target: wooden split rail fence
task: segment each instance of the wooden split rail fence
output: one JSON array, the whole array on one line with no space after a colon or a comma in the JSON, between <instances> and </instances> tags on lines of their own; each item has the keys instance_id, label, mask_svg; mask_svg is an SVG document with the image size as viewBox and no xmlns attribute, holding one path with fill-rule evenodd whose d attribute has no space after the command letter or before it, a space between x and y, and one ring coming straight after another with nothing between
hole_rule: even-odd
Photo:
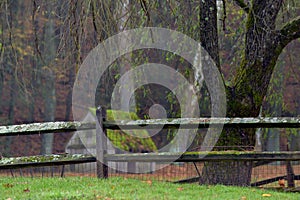
<instances>
[{"instance_id":1,"label":"wooden split rail fence","mask_svg":"<svg viewBox=\"0 0 300 200\"><path fill-rule=\"evenodd\" d=\"M159 119L141 120L105 121L104 114L100 107L97 111L98 126L94 123L72 122L56 122L38 123L7 126L0 126L0 137L51 133L58 132L62 133L80 130L90 130L96 128L97 132L96 137L96 156L78 154L74 155L65 154L7 158L3 157L0 161L0 169L10 169L28 167L62 165L93 162L97 162L97 178L108 178L108 171L107 162L173 162L199 162L208 161L212 162L221 161L253 161L260 162L283 161L300 161L300 151L260 152L241 151L201 152L165 153L144 153L122 154L107 154L106 149L107 142L105 137L107 129L117 130L121 129L143 129L147 126L147 129L155 129L163 125L163 129L170 129L174 128L189 129L198 126L198 128L208 128L211 124L218 125L222 125L224 128L229 127L254 128L300 128L300 118L296 117L282 118L278 117L272 118L266 118L262 117L258 118L197 118ZM283 176L271 179L267 181L263 181L252 184L258 186L287 177ZM293 180L300 180L300 175L294 175Z\"/></svg>"}]
</instances>

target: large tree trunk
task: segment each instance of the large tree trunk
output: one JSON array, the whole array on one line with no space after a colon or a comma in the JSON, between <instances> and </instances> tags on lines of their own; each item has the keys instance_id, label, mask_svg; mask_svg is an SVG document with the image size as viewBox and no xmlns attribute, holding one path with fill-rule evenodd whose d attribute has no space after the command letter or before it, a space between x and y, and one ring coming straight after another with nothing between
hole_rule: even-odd
<instances>
[{"instance_id":1,"label":"large tree trunk","mask_svg":"<svg viewBox=\"0 0 300 200\"><path fill-rule=\"evenodd\" d=\"M272 73L278 57L284 47L292 40L299 37L299 18L294 19L280 30L275 29L276 18L282 4L282 0L269 0L263 1L257 0L253 0L251 5L247 6L241 1L236 1L248 14L246 27L245 50L242 63L236 75L233 83L233 87L227 87L227 117L258 117L262 102L267 90ZM201 180L200 183L211 184L242 185L249 185L251 180L251 174L252 164L248 162L220 162L218 163L205 163ZM201 25L201 42L204 47L210 54L217 64L219 59L215 54L217 47L217 30L211 27L217 27L216 13L212 13L216 8L216 0L200 1L201 15L200 21ZM229 129L224 130L217 145L234 146L255 146L255 129ZM210 32L205 34L208 30Z\"/></svg>"},{"instance_id":2,"label":"large tree trunk","mask_svg":"<svg viewBox=\"0 0 300 200\"><path fill-rule=\"evenodd\" d=\"M252 162L228 162L230 161L225 162L219 161L221 162L205 162L204 166L200 180L200 184L213 184L236 185L249 185L251 180L251 176ZM210 55L215 62L217 67L220 69L219 52L218 42L217 17L217 5L216 0L210 0L208 1L200 1L200 40L203 47ZM246 144L242 144L245 138L241 138L240 135L246 136L248 135L244 130L240 129L228 129L223 131L221 140L218 143L218 145L228 146L237 145L248 145ZM231 110L230 106L228 110Z\"/></svg>"},{"instance_id":3,"label":"large tree trunk","mask_svg":"<svg viewBox=\"0 0 300 200\"><path fill-rule=\"evenodd\" d=\"M204 167L202 171L202 176L200 179L200 183L205 184L218 184L229 185L248 186L251 180L252 164L252 162L242 161L234 161L236 162L230 161L222 161L218 162L206 162Z\"/></svg>"}]
</instances>

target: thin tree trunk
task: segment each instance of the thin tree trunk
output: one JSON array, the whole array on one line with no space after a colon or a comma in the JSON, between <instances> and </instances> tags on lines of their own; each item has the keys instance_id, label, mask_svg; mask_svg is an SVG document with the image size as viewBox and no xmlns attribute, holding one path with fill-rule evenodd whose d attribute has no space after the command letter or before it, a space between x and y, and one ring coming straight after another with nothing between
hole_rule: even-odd
<instances>
[{"instance_id":1,"label":"thin tree trunk","mask_svg":"<svg viewBox=\"0 0 300 200\"><path fill-rule=\"evenodd\" d=\"M44 110L44 120L48 122L55 121L56 101L55 78L55 74L51 68L51 63L53 63L53 61L56 55L56 46L54 38L55 38L54 31L54 23L52 19L52 17L50 17L48 22L45 28L44 41L45 46L44 50L45 56L45 61L48 66L43 72L44 85L42 87L42 91L45 105ZM54 137L53 133L48 133L50 134L44 134L42 137L42 146L41 153L44 154L49 154L53 153L53 143ZM48 10L50 14L52 9L52 4L48 5Z\"/></svg>"},{"instance_id":2,"label":"thin tree trunk","mask_svg":"<svg viewBox=\"0 0 300 200\"><path fill-rule=\"evenodd\" d=\"M13 18L13 13L17 13L18 15L19 9L19 2L13 2L9 5L7 1L6 4L6 12L8 12L5 17L6 17L7 27L9 31L10 36L9 40L10 50L9 54L13 59L13 61L9 67L8 70L11 78L9 83L10 87L9 103L8 108L8 124L14 124L15 122L15 105L18 92L18 86L16 82L17 77L16 76L15 69L16 71L16 65L18 65L18 59L16 56L16 51L14 47L13 48L12 33L13 23L15 22ZM12 152L11 150L12 137L6 137L6 140L3 154L6 156L11 156Z\"/></svg>"},{"instance_id":3,"label":"thin tree trunk","mask_svg":"<svg viewBox=\"0 0 300 200\"><path fill-rule=\"evenodd\" d=\"M280 117L282 114L283 99L283 95L284 73L284 63L280 62L281 63L277 63L277 70L275 69L273 74L273 78L269 86L269 95L267 95L266 102L267 102L265 107L264 105L264 115L268 117ZM266 142L266 151L279 151L280 149L280 143L279 145L280 137L280 129L278 128L273 128L271 129L267 129Z\"/></svg>"},{"instance_id":4,"label":"thin tree trunk","mask_svg":"<svg viewBox=\"0 0 300 200\"><path fill-rule=\"evenodd\" d=\"M2 67L1 65L0 72L0 117L2 113L2 101L3 103L2 98L3 85L4 81L4 73Z\"/></svg>"},{"instance_id":5,"label":"thin tree trunk","mask_svg":"<svg viewBox=\"0 0 300 200\"><path fill-rule=\"evenodd\" d=\"M14 124L15 116L15 112L14 107L15 109L15 104L17 93L17 88L16 81L14 77L14 75L12 75L10 82L10 97L9 102L8 119L8 123L10 124ZM7 139L6 140L5 144L4 153L2 153L6 156L12 156L11 153L12 153L11 150L12 137L10 136L9 136L5 138Z\"/></svg>"},{"instance_id":6,"label":"thin tree trunk","mask_svg":"<svg viewBox=\"0 0 300 200\"><path fill-rule=\"evenodd\" d=\"M43 88L44 97L45 105L45 111L44 120L48 122L55 121L56 102L55 83L55 75L54 75L51 70L47 75L45 83L45 85ZM49 154L53 153L53 143L54 137L53 133L48 133L50 134L44 134L42 137L42 148L41 153L44 154Z\"/></svg>"},{"instance_id":7,"label":"thin tree trunk","mask_svg":"<svg viewBox=\"0 0 300 200\"><path fill-rule=\"evenodd\" d=\"M72 91L71 87L69 88L68 89L68 93L66 99L66 105L65 120L68 121L72 119L70 119L71 117L72 99ZM70 68L68 74L68 83L70 86L74 84L76 73L74 68Z\"/></svg>"}]
</instances>

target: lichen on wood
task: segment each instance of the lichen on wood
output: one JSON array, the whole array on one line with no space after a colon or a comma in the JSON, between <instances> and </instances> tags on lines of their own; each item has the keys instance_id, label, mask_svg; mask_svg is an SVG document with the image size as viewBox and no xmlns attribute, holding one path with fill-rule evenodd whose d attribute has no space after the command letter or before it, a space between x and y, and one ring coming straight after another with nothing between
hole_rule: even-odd
<instances>
[{"instance_id":1,"label":"lichen on wood","mask_svg":"<svg viewBox=\"0 0 300 200\"><path fill-rule=\"evenodd\" d=\"M211 125L221 125L225 127L241 127L250 128L267 127L280 128L278 127L287 128L300 128L300 117L261 117L255 118L249 117L251 118L188 118L166 119L160 119L138 120L130 120L112 121L108 121L104 122L104 127L110 129L143 129L145 128L150 129L154 129L164 124L164 128L198 128L196 127L203 128L207 128Z\"/></svg>"},{"instance_id":2,"label":"lichen on wood","mask_svg":"<svg viewBox=\"0 0 300 200\"><path fill-rule=\"evenodd\" d=\"M122 162L138 161L141 162L170 162L174 161L181 162L196 162L211 161L215 162L226 161L258 161L265 160L263 161L270 160L274 161L287 160L300 160L300 151L294 152L285 151L283 152L266 152L244 151L245 152L239 151L212 151L210 152L188 152L184 153L182 152L172 153L168 152L156 153L145 153L123 154L117 154L111 155L107 154L106 157L107 161Z\"/></svg>"},{"instance_id":3,"label":"lichen on wood","mask_svg":"<svg viewBox=\"0 0 300 200\"><path fill-rule=\"evenodd\" d=\"M76 154L71 155L67 154L54 154L50 155L38 155L34 156L18 157L7 157L9 158L3 157L0 161L0 169L9 169L14 168L31 167L59 165L70 164L79 163L90 162L94 162L97 160L92 156L90 155Z\"/></svg>"},{"instance_id":4,"label":"lichen on wood","mask_svg":"<svg viewBox=\"0 0 300 200\"><path fill-rule=\"evenodd\" d=\"M131 120L111 121L104 121L104 128L116 130L121 129L155 129L164 125L164 128L207 128L211 125L221 125L225 127L233 127L256 128L260 127L281 128L300 128L300 117L262 117L258 118L186 118L164 119ZM68 132L72 131L81 130L95 129L96 124L93 122L86 123L82 122L46 122L42 123L37 123L17 125L5 126L0 126L0 136L22 135L37 134L49 133L54 132Z\"/></svg>"},{"instance_id":5,"label":"lichen on wood","mask_svg":"<svg viewBox=\"0 0 300 200\"><path fill-rule=\"evenodd\" d=\"M45 122L41 123L37 123L25 124L18 125L0 126L0 136L6 136L19 135L40 134L44 133L61 132L67 132L79 130L95 129L95 123L72 122L71 122Z\"/></svg>"}]
</instances>

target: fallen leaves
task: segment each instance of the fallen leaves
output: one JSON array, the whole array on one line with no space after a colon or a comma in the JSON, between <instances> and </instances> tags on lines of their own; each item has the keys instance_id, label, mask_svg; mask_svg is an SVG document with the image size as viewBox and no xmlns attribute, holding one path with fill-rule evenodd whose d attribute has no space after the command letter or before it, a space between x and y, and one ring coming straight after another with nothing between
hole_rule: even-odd
<instances>
[{"instance_id":1,"label":"fallen leaves","mask_svg":"<svg viewBox=\"0 0 300 200\"><path fill-rule=\"evenodd\" d=\"M22 191L26 193L29 192L31 191L27 188Z\"/></svg>"},{"instance_id":2,"label":"fallen leaves","mask_svg":"<svg viewBox=\"0 0 300 200\"><path fill-rule=\"evenodd\" d=\"M273 195L269 194L262 194L262 197L271 197Z\"/></svg>"},{"instance_id":3,"label":"fallen leaves","mask_svg":"<svg viewBox=\"0 0 300 200\"><path fill-rule=\"evenodd\" d=\"M148 181L143 181L141 182L146 183L150 186L152 186L152 181L150 180L146 180Z\"/></svg>"},{"instance_id":4,"label":"fallen leaves","mask_svg":"<svg viewBox=\"0 0 300 200\"><path fill-rule=\"evenodd\" d=\"M183 187L178 187L177 189L178 191L182 191L183 189Z\"/></svg>"},{"instance_id":5,"label":"fallen leaves","mask_svg":"<svg viewBox=\"0 0 300 200\"><path fill-rule=\"evenodd\" d=\"M97 195L96 198L98 200L98 199L101 200L113 200L113 198L108 197L104 197Z\"/></svg>"},{"instance_id":6,"label":"fallen leaves","mask_svg":"<svg viewBox=\"0 0 300 200\"><path fill-rule=\"evenodd\" d=\"M150 179L149 181L148 179L147 184L152 185L152 181Z\"/></svg>"},{"instance_id":7,"label":"fallen leaves","mask_svg":"<svg viewBox=\"0 0 300 200\"><path fill-rule=\"evenodd\" d=\"M9 183L7 183L2 185L4 186L2 187L6 188L10 188L14 187L14 185Z\"/></svg>"},{"instance_id":8,"label":"fallen leaves","mask_svg":"<svg viewBox=\"0 0 300 200\"><path fill-rule=\"evenodd\" d=\"M265 193L261 195L263 196L261 197L271 197L272 195L267 193ZM247 197L246 196L242 196L240 200L247 200Z\"/></svg>"},{"instance_id":9,"label":"fallen leaves","mask_svg":"<svg viewBox=\"0 0 300 200\"><path fill-rule=\"evenodd\" d=\"M280 187L285 187L285 180L284 179L280 179L279 181L278 179L278 183Z\"/></svg>"}]
</instances>

